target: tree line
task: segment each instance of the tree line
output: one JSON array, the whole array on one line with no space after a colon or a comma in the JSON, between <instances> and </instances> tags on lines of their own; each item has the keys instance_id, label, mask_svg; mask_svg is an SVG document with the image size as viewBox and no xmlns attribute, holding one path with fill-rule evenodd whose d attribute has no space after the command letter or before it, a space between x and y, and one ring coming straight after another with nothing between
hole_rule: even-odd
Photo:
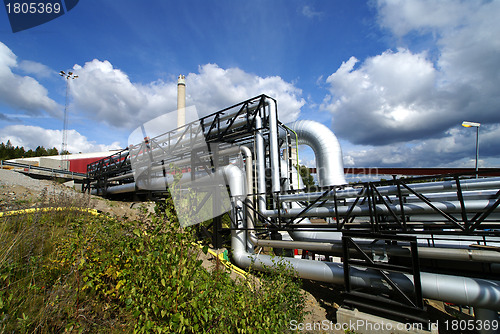
<instances>
[{"instance_id":1,"label":"tree line","mask_svg":"<svg viewBox=\"0 0 500 334\"><path fill-rule=\"evenodd\" d=\"M54 147L50 149L46 149L46 148L42 146L38 146L35 150L30 149L26 151L24 147L20 147L18 146L14 147L9 139L6 144L4 142L0 143L0 160L5 160L19 158L21 158L47 156L59 155L58 150Z\"/></svg>"}]
</instances>

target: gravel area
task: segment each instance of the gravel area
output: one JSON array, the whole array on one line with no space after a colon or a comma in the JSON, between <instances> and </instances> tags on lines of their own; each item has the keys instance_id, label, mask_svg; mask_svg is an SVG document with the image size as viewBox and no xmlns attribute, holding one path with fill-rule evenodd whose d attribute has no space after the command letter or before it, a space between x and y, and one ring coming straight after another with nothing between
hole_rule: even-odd
<instances>
[{"instance_id":1,"label":"gravel area","mask_svg":"<svg viewBox=\"0 0 500 334\"><path fill-rule=\"evenodd\" d=\"M72 188L51 180L35 179L18 172L11 170L0 169L0 211L5 211L44 206L57 206L62 205L66 202L76 202L120 218L127 218L134 219L143 218L144 214L140 210L141 205L146 205L148 210L152 210L154 206L152 203L123 202L119 201L112 201L96 196L90 196Z\"/></svg>"},{"instance_id":2,"label":"gravel area","mask_svg":"<svg viewBox=\"0 0 500 334\"><path fill-rule=\"evenodd\" d=\"M21 173L10 170L4 169L0 169L0 186L22 186L31 189L35 191L42 191L42 190L55 184L51 181L34 179Z\"/></svg>"}]
</instances>

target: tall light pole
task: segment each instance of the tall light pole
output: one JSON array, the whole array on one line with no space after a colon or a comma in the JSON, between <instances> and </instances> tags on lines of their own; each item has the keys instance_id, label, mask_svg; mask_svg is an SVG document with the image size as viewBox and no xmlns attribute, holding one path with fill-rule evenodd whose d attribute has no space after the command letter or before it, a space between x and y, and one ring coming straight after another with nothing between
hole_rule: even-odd
<instances>
[{"instance_id":1,"label":"tall light pole","mask_svg":"<svg viewBox=\"0 0 500 334\"><path fill-rule=\"evenodd\" d=\"M465 127L475 127L476 129L476 158L475 162L476 178L478 178L478 161L479 155L478 151L479 145L478 147L479 129L481 124L476 122L463 121L462 126Z\"/></svg>"},{"instance_id":2,"label":"tall light pole","mask_svg":"<svg viewBox=\"0 0 500 334\"><path fill-rule=\"evenodd\" d=\"M67 130L68 120L67 113L68 107L69 85L69 79L75 79L79 77L72 72L65 73L67 72L63 71L60 71L60 75L66 79L66 88L65 107L64 112L63 127L62 142L60 156L61 154L61 167L62 169L66 169L64 165L63 164L63 157L65 154L67 150Z\"/></svg>"}]
</instances>

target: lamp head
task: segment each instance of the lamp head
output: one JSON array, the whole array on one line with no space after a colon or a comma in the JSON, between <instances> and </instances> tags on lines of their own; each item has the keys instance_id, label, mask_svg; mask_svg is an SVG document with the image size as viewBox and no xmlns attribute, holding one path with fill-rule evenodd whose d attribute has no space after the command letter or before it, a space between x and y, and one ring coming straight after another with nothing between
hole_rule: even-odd
<instances>
[{"instance_id":1,"label":"lamp head","mask_svg":"<svg viewBox=\"0 0 500 334\"><path fill-rule=\"evenodd\" d=\"M479 128L481 124L476 122L463 121L462 126L465 127L475 127Z\"/></svg>"}]
</instances>

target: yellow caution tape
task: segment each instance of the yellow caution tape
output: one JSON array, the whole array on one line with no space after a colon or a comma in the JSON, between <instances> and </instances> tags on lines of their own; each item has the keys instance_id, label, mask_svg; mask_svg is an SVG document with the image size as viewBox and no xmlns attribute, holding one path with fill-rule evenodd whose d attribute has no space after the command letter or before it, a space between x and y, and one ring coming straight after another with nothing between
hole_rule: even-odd
<instances>
[{"instance_id":1,"label":"yellow caution tape","mask_svg":"<svg viewBox=\"0 0 500 334\"><path fill-rule=\"evenodd\" d=\"M234 265L230 262L224 258L224 254L222 253L217 253L211 249L209 247L208 251L210 254L219 259L220 262L229 269L233 271L241 276L245 278L247 278L249 274L245 271L238 267ZM203 248L203 246L197 243L192 242L192 244L201 248Z\"/></svg>"},{"instance_id":2,"label":"yellow caution tape","mask_svg":"<svg viewBox=\"0 0 500 334\"><path fill-rule=\"evenodd\" d=\"M89 213L93 215L97 215L99 214L98 210L94 209L83 208L69 207L71 208L65 207L48 207L46 208L32 208L28 209L16 210L4 212L0 212L0 217L17 215L22 214L30 214L38 212L45 212L58 211L73 210L85 212Z\"/></svg>"}]
</instances>

